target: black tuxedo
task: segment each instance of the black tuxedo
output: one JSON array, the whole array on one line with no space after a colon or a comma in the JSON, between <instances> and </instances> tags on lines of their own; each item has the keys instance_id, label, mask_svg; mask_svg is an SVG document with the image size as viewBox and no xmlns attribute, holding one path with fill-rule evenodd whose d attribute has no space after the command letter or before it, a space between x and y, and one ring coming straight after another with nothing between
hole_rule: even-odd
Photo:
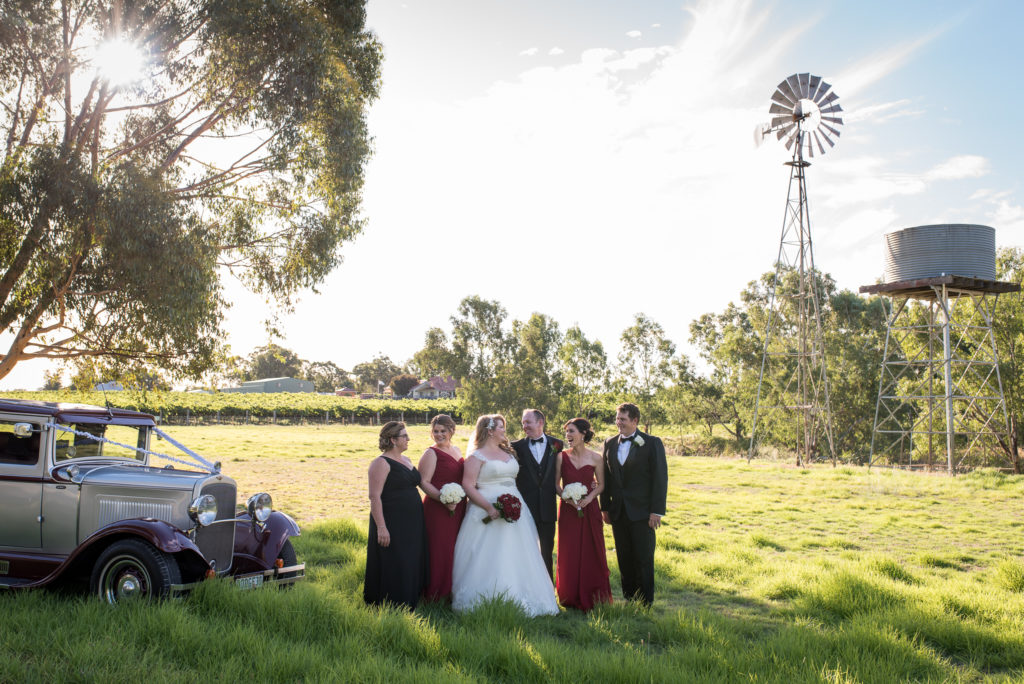
<instances>
[{"instance_id":1,"label":"black tuxedo","mask_svg":"<svg viewBox=\"0 0 1024 684\"><path fill-rule=\"evenodd\" d=\"M619 435L605 440L603 454L606 472L605 487L600 497L600 508L609 514L616 548L624 597L628 600L638 599L647 605L653 601L654 587L654 553L656 541L655 531L649 527L650 513L665 515L667 492L667 464L664 447L659 438L637 431L636 435L643 443L638 446L636 438L631 445L624 464L620 464L618 457Z\"/></svg>"},{"instance_id":2,"label":"black tuxedo","mask_svg":"<svg viewBox=\"0 0 1024 684\"><path fill-rule=\"evenodd\" d=\"M549 573L553 578L553 565L552 560L557 514L557 497L555 485L556 460L563 447L561 440L545 434L545 450L542 460L538 464L530 448L529 438L524 438L511 443L519 466L516 484L535 522L540 542L541 554Z\"/></svg>"}]
</instances>

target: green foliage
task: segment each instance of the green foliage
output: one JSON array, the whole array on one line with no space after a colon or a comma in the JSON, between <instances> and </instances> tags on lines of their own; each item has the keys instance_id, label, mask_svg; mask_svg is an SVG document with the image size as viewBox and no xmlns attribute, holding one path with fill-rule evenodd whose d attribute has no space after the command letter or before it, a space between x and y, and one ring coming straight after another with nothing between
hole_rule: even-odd
<instances>
[{"instance_id":1,"label":"green foliage","mask_svg":"<svg viewBox=\"0 0 1024 684\"><path fill-rule=\"evenodd\" d=\"M388 357L383 355L378 355L371 361L358 364L353 367L352 372L362 392L380 393L390 383L393 378L401 373L401 368Z\"/></svg>"},{"instance_id":2,"label":"green foliage","mask_svg":"<svg viewBox=\"0 0 1024 684\"><path fill-rule=\"evenodd\" d=\"M249 357L245 373L244 380L253 380L286 377L301 377L303 371L304 363L295 352L273 343L256 349Z\"/></svg>"},{"instance_id":3,"label":"green foliage","mask_svg":"<svg viewBox=\"0 0 1024 684\"><path fill-rule=\"evenodd\" d=\"M5 392L1 395L13 398L104 405L105 400L115 407L131 409L153 414L182 419L187 413L194 418L205 416L208 420L218 415L223 419L244 417L265 418L275 416L322 420L326 416L331 420L368 420L380 414L389 417L407 413L409 421L424 421L424 416L445 413L457 418L462 415L455 399L365 399L308 393L217 393L209 394L186 392L110 392L62 390L35 392Z\"/></svg>"},{"instance_id":4,"label":"green foliage","mask_svg":"<svg viewBox=\"0 0 1024 684\"><path fill-rule=\"evenodd\" d=\"M695 377L692 384L696 417L710 436L715 425L722 425L746 450L761 369L764 338L772 297L773 272L767 272L742 291L739 304L730 303L721 314L704 314L690 325L690 339L709 368L707 377ZM828 367L834 440L838 456L863 463L868 456L886 323L884 301L879 298L865 298L846 290L837 292L830 276L815 273L816 286L822 297L822 320L824 352ZM793 448L797 442L797 422L792 412L765 408L799 404L791 394L797 318L792 295L799 284L794 272L784 271L781 275L770 349L771 362L765 365L758 430L759 443ZM827 445L818 448L827 453Z\"/></svg>"},{"instance_id":5,"label":"green foliage","mask_svg":"<svg viewBox=\"0 0 1024 684\"><path fill-rule=\"evenodd\" d=\"M47 1L6 3L0 37L1 88L5 105L0 114L5 149L0 165L0 326L14 340L0 359L0 378L24 358L72 359L91 355L142 360L177 375L197 377L214 363L222 333L221 268L227 268L252 289L288 308L297 292L316 285L341 261L340 247L362 229L358 213L364 166L371 152L364 111L378 95L381 47L365 29L364 0L330 2L239 0L212 3L170 2L103 3ZM118 84L96 66L97 47L106 37L132 44L144 53L144 74L134 83Z\"/></svg>"},{"instance_id":6,"label":"green foliage","mask_svg":"<svg viewBox=\"0 0 1024 684\"><path fill-rule=\"evenodd\" d=\"M313 382L315 391L320 392L333 392L344 387L350 387L354 384L347 373L333 362L303 362L302 377Z\"/></svg>"},{"instance_id":7,"label":"green foliage","mask_svg":"<svg viewBox=\"0 0 1024 684\"><path fill-rule=\"evenodd\" d=\"M394 376L388 384L394 396L399 397L407 396L413 388L420 384L418 376L406 373Z\"/></svg>"},{"instance_id":8,"label":"green foliage","mask_svg":"<svg viewBox=\"0 0 1024 684\"><path fill-rule=\"evenodd\" d=\"M561 413L566 418L589 415L590 411L595 408L600 393L607 385L610 379L607 358L602 344L599 340L590 341L577 324L567 329L558 353L559 366L563 381Z\"/></svg>"},{"instance_id":9,"label":"green foliage","mask_svg":"<svg viewBox=\"0 0 1024 684\"><path fill-rule=\"evenodd\" d=\"M676 347L665 335L663 327L642 313L637 313L632 325L621 333L621 349L618 359L618 373L621 386L640 409L642 422L649 432L650 425L661 417L660 406L655 397L656 393L665 387L672 376L672 362Z\"/></svg>"}]
</instances>

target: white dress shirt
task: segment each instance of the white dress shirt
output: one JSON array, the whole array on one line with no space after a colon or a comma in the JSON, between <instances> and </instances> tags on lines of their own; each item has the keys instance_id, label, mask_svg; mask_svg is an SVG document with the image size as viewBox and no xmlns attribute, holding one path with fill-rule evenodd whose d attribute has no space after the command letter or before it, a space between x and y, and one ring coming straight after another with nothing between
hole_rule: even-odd
<instances>
[{"instance_id":1,"label":"white dress shirt","mask_svg":"<svg viewBox=\"0 0 1024 684\"><path fill-rule=\"evenodd\" d=\"M617 457L620 465L624 465L629 453L630 448L633 442L629 441L622 441L621 435L617 450ZM632 435L626 436L635 438L637 434L635 430Z\"/></svg>"},{"instance_id":2,"label":"white dress shirt","mask_svg":"<svg viewBox=\"0 0 1024 684\"><path fill-rule=\"evenodd\" d=\"M543 434L540 442L535 443L531 440L529 443L529 447L538 465L542 462L546 448L546 438ZM528 436L527 439L531 439Z\"/></svg>"}]
</instances>

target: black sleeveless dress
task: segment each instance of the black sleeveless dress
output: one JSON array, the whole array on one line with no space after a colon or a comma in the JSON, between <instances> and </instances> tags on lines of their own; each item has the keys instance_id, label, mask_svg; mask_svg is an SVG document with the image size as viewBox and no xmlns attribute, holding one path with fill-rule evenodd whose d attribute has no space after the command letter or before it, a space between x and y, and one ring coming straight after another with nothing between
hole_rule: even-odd
<instances>
[{"instance_id":1,"label":"black sleeveless dress","mask_svg":"<svg viewBox=\"0 0 1024 684\"><path fill-rule=\"evenodd\" d=\"M429 565L427 533L424 519L422 502L417 492L420 481L419 471L385 457L390 469L381 492L382 513L391 538L389 547L378 546L376 522L370 516L364 591L364 602L375 605L390 603L414 609L428 582Z\"/></svg>"}]
</instances>

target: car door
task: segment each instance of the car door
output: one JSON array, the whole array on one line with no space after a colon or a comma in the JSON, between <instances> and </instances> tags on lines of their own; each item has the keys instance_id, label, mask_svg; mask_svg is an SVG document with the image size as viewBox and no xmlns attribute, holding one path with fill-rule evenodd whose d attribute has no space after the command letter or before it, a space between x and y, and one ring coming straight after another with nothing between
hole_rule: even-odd
<instances>
[{"instance_id":1,"label":"car door","mask_svg":"<svg viewBox=\"0 0 1024 684\"><path fill-rule=\"evenodd\" d=\"M39 420L0 413L0 547L39 549L41 545L41 509L43 462L41 445L42 426ZM33 431L30 436L20 437L14 434L14 425L20 422L33 424Z\"/></svg>"}]
</instances>

